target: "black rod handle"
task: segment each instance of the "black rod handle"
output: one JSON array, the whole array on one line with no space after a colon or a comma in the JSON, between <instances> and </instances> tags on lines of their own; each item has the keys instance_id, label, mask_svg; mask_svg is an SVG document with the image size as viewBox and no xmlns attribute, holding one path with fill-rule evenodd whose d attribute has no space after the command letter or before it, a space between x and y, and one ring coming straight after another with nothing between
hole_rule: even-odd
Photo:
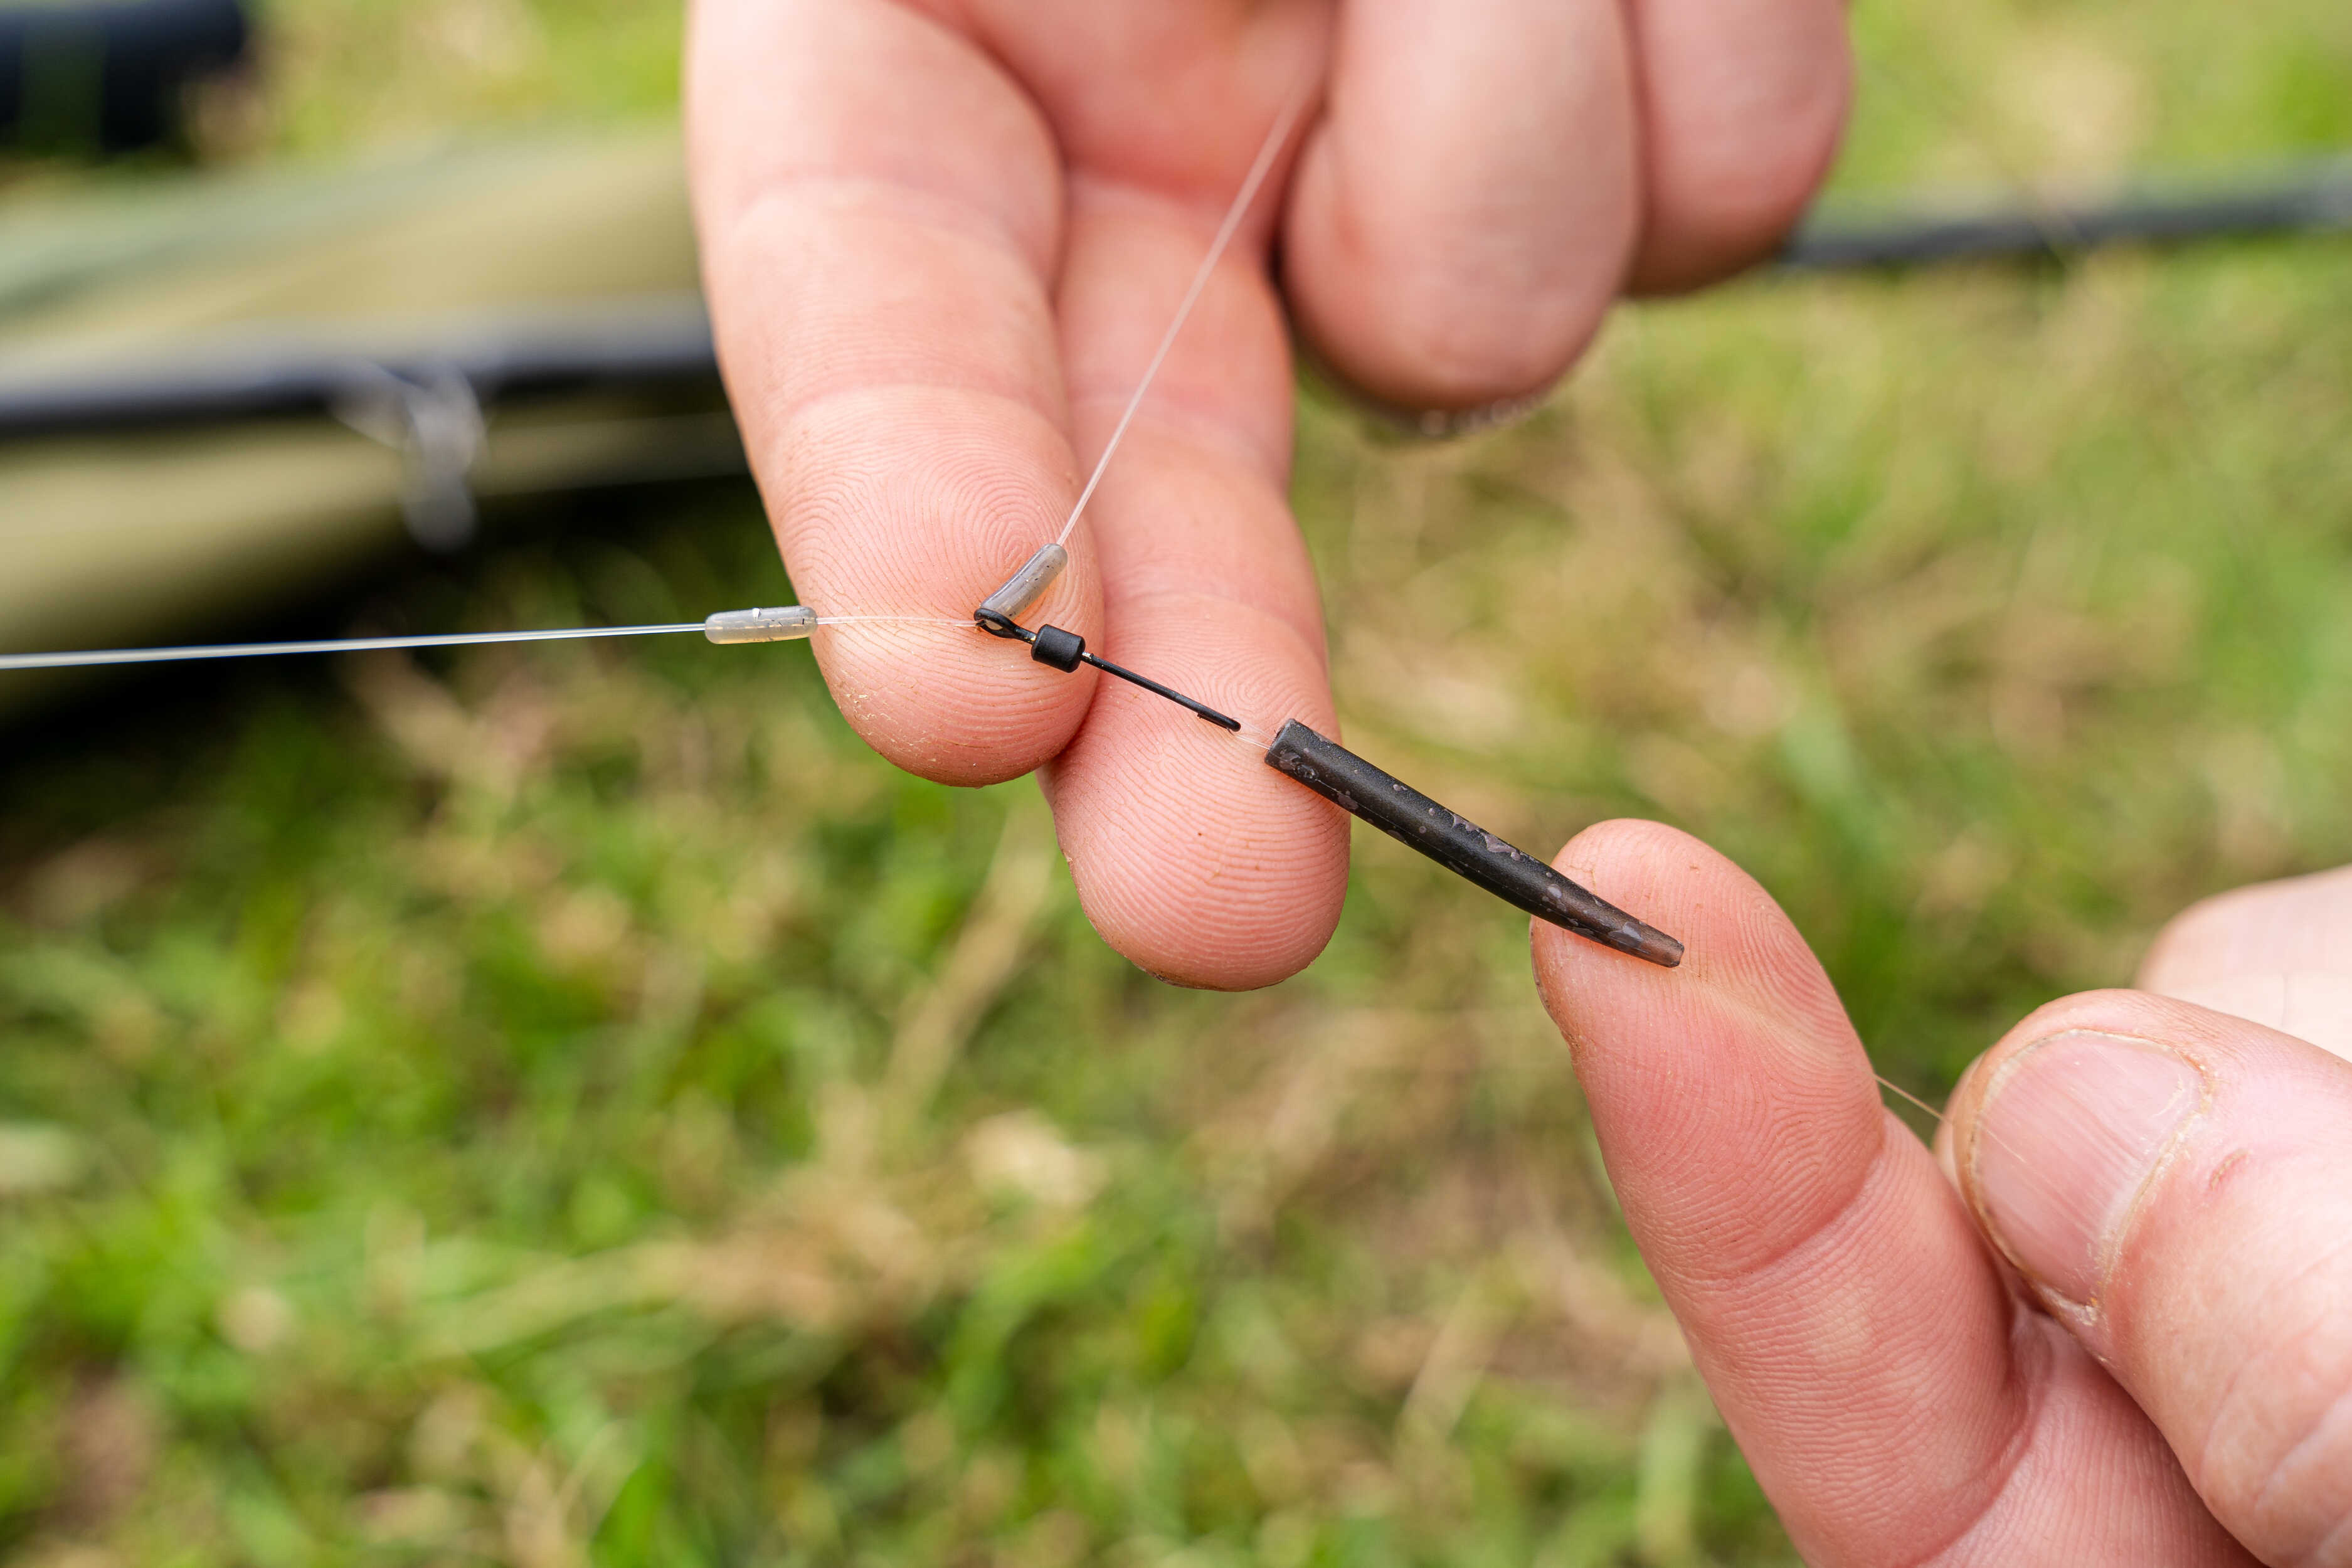
<instances>
[{"instance_id":1,"label":"black rod handle","mask_svg":"<svg viewBox=\"0 0 2352 1568\"><path fill-rule=\"evenodd\" d=\"M1267 764L1473 883L1524 910L1582 937L1663 966L1678 966L1685 953L1683 943L1622 911L1554 870L1541 860L1498 838L1296 720L1286 724L1265 756Z\"/></svg>"}]
</instances>

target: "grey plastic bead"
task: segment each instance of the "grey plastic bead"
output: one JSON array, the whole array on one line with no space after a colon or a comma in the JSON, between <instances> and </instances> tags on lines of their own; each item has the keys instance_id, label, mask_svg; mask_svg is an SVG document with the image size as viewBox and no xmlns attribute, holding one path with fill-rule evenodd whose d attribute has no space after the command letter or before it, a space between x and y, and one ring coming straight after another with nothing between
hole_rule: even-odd
<instances>
[{"instance_id":1,"label":"grey plastic bead","mask_svg":"<svg viewBox=\"0 0 2352 1568\"><path fill-rule=\"evenodd\" d=\"M709 616L705 624L705 635L711 643L723 645L762 643L809 638L819 624L815 612L806 606L792 605L722 612Z\"/></svg>"},{"instance_id":2,"label":"grey plastic bead","mask_svg":"<svg viewBox=\"0 0 2352 1568\"><path fill-rule=\"evenodd\" d=\"M1034 553L1020 570L984 600L980 610L1014 622L1038 601L1070 562L1066 549L1059 543L1047 543Z\"/></svg>"}]
</instances>

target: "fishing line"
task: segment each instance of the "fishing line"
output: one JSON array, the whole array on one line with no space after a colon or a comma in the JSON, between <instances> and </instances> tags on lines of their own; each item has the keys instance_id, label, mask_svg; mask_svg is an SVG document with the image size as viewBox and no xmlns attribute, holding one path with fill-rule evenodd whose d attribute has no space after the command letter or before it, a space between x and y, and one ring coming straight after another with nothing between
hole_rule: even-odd
<instances>
[{"instance_id":1,"label":"fishing line","mask_svg":"<svg viewBox=\"0 0 2352 1568\"><path fill-rule=\"evenodd\" d=\"M1038 602L1069 563L1068 542L1164 364L1312 96L1316 77L1304 75L1277 114L1110 437L1057 536L1041 547L1009 578L983 601L975 617L990 631L1013 624Z\"/></svg>"},{"instance_id":2,"label":"fishing line","mask_svg":"<svg viewBox=\"0 0 2352 1568\"><path fill-rule=\"evenodd\" d=\"M0 655L0 671L148 664L234 658L457 647L604 637L647 637L706 631L706 622L656 625L403 637L365 637Z\"/></svg>"},{"instance_id":3,"label":"fishing line","mask_svg":"<svg viewBox=\"0 0 2352 1568\"><path fill-rule=\"evenodd\" d=\"M1055 542L1066 547L1158 375L1255 199L1312 92L1312 77L1302 79L1278 114L1220 226L1188 289L1104 449Z\"/></svg>"},{"instance_id":4,"label":"fishing line","mask_svg":"<svg viewBox=\"0 0 2352 1568\"><path fill-rule=\"evenodd\" d=\"M1880 1086L1926 1113L1940 1125L1946 1119L1945 1115L1920 1097L1903 1088L1883 1075L1874 1071L1874 1076Z\"/></svg>"},{"instance_id":5,"label":"fishing line","mask_svg":"<svg viewBox=\"0 0 2352 1568\"><path fill-rule=\"evenodd\" d=\"M1878 1085L1926 1113L1940 1127L1948 1121L1947 1114L1874 1069L1873 1075ZM1979 1118L1974 1124L1976 1137L1988 1141L2009 1154L2022 1161L2023 1157L2016 1149L1999 1137L1989 1123Z\"/></svg>"},{"instance_id":6,"label":"fishing line","mask_svg":"<svg viewBox=\"0 0 2352 1568\"><path fill-rule=\"evenodd\" d=\"M0 655L0 671L137 665L249 658L313 655L703 633L712 642L788 640L782 637L733 637L719 635L729 617L773 612L727 612L698 622L496 632L375 637ZM972 622L935 616L807 616L803 624L810 627L878 623L945 626L971 629Z\"/></svg>"}]
</instances>

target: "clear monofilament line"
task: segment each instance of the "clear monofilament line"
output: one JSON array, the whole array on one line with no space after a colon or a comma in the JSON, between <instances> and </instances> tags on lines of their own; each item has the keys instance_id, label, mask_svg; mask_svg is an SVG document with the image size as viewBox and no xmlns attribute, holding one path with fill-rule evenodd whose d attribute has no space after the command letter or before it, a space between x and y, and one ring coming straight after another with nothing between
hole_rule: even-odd
<instances>
[{"instance_id":1,"label":"clear monofilament line","mask_svg":"<svg viewBox=\"0 0 2352 1568\"><path fill-rule=\"evenodd\" d=\"M1139 380L1081 493L1055 542L1066 547L1171 350L1272 169L1307 103L1311 90L1311 79L1296 89L1276 120L1143 374Z\"/></svg>"},{"instance_id":2,"label":"clear monofilament line","mask_svg":"<svg viewBox=\"0 0 2352 1568\"><path fill-rule=\"evenodd\" d=\"M422 649L536 642L709 633L713 619L699 622L614 626L223 644L11 654L0 654L0 672L373 651ZM939 626L972 630L970 618L898 615L808 616L805 626L825 626L883 624Z\"/></svg>"},{"instance_id":3,"label":"clear monofilament line","mask_svg":"<svg viewBox=\"0 0 2352 1568\"><path fill-rule=\"evenodd\" d=\"M0 671L146 664L249 658L477 646L480 645L702 633L706 623L690 623L505 632L344 638L0 655Z\"/></svg>"},{"instance_id":4,"label":"clear monofilament line","mask_svg":"<svg viewBox=\"0 0 2352 1568\"><path fill-rule=\"evenodd\" d=\"M1945 1119L1944 1113L1916 1095L1892 1081L1884 1075L1874 1072L1874 1076L1879 1085L1922 1111L1940 1124Z\"/></svg>"},{"instance_id":5,"label":"clear monofilament line","mask_svg":"<svg viewBox=\"0 0 2352 1568\"><path fill-rule=\"evenodd\" d=\"M498 632L320 639L264 643L241 643L0 655L0 672L374 651L422 649L502 644L709 633L709 621L687 623ZM871 624L907 624L972 628L971 620L923 616L869 615L812 617L808 624L818 626Z\"/></svg>"}]
</instances>

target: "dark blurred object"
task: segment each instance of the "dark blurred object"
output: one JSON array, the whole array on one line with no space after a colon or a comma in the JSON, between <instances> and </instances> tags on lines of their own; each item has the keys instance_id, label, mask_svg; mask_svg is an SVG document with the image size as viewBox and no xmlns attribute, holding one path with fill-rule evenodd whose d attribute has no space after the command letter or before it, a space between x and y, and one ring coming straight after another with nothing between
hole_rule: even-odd
<instances>
[{"instance_id":1,"label":"dark blurred object","mask_svg":"<svg viewBox=\"0 0 2352 1568\"><path fill-rule=\"evenodd\" d=\"M0 208L0 402L44 438L0 441L0 647L197 641L371 571L462 540L480 498L486 523L527 514L505 499L742 471L744 458L721 400L695 287L698 270L678 145L667 130L438 149L354 165L251 165L192 174L32 183ZM0 683L0 710L18 709L51 690L28 679Z\"/></svg>"},{"instance_id":2,"label":"dark blurred object","mask_svg":"<svg viewBox=\"0 0 2352 1568\"><path fill-rule=\"evenodd\" d=\"M23 379L0 371L0 441L165 432L178 427L329 416L404 454L408 466L402 503L410 535L428 550L451 551L471 541L476 517L473 474L488 447L489 415L520 405L588 398L635 401L643 416L665 420L684 409L724 407L709 321L697 299L685 297L613 301L585 318L537 312L417 335L389 344L333 346L296 337L151 357L80 372L48 372ZM679 471L698 479L712 470L711 441ZM572 477L581 483L613 482L611 465L588 465ZM718 463L728 471L740 466L735 444L722 436ZM624 465L646 478L671 472L667 459Z\"/></svg>"},{"instance_id":3,"label":"dark blurred object","mask_svg":"<svg viewBox=\"0 0 2352 1568\"><path fill-rule=\"evenodd\" d=\"M252 32L243 0L69 0L64 4L0 5L0 147L29 154L93 156L139 151L179 141L190 84L228 70L245 60Z\"/></svg>"},{"instance_id":4,"label":"dark blurred object","mask_svg":"<svg viewBox=\"0 0 2352 1568\"><path fill-rule=\"evenodd\" d=\"M1935 214L1895 214L1874 218L1833 214L1808 220L1785 246L1775 263L1783 269L1822 271L1902 268L1960 261L2053 259L2095 248L2122 245L2163 246L2206 240L2352 230L2352 159L2337 159L2272 173L2242 173L2211 184L2127 193L2109 199Z\"/></svg>"},{"instance_id":5,"label":"dark blurred object","mask_svg":"<svg viewBox=\"0 0 2352 1568\"><path fill-rule=\"evenodd\" d=\"M692 297L617 300L589 313L533 312L478 321L388 345L329 347L280 332L189 352L148 356L83 370L53 368L25 377L0 363L0 440L154 431L186 426L331 415L348 419L354 402L367 402L387 381L414 388L446 384L479 406L585 394L637 395L705 385L717 396L719 370L708 318Z\"/></svg>"}]
</instances>

